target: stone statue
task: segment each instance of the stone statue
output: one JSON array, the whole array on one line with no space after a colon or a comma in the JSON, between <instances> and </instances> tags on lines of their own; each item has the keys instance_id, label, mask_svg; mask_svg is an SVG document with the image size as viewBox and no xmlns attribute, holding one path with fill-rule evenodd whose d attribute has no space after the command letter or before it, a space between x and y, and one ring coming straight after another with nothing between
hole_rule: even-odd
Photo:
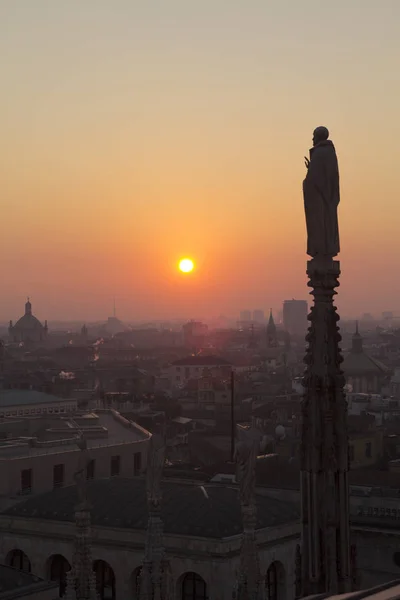
<instances>
[{"instance_id":1,"label":"stone statue","mask_svg":"<svg viewBox=\"0 0 400 600\"><path fill-rule=\"evenodd\" d=\"M240 429L239 438L235 450L235 459L237 467L237 480L240 486L240 497L242 506L249 506L254 503L255 485L255 474L256 462L260 445L260 437L257 431Z\"/></svg>"},{"instance_id":2,"label":"stone statue","mask_svg":"<svg viewBox=\"0 0 400 600\"><path fill-rule=\"evenodd\" d=\"M335 148L329 137L329 130L325 127L317 127L313 134L313 146L310 150L310 159L305 158L307 173L303 183L303 189L307 234L307 254L312 257L321 256L333 258L340 252L338 220L337 210L340 199L338 163Z\"/></svg>"},{"instance_id":3,"label":"stone statue","mask_svg":"<svg viewBox=\"0 0 400 600\"><path fill-rule=\"evenodd\" d=\"M149 451L147 465L146 485L147 499L150 506L154 508L158 508L161 501L161 482L165 460L166 448L165 430L160 433L153 433L149 445Z\"/></svg>"}]
</instances>

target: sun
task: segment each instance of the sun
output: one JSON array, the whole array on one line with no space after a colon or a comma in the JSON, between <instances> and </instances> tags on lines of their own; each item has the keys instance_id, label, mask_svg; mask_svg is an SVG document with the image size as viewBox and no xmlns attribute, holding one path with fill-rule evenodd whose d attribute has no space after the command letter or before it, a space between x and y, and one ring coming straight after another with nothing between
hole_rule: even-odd
<instances>
[{"instance_id":1,"label":"sun","mask_svg":"<svg viewBox=\"0 0 400 600\"><path fill-rule=\"evenodd\" d=\"M194 267L194 263L191 259L187 258L184 258L179 261L179 270L184 273L189 273L193 271Z\"/></svg>"}]
</instances>

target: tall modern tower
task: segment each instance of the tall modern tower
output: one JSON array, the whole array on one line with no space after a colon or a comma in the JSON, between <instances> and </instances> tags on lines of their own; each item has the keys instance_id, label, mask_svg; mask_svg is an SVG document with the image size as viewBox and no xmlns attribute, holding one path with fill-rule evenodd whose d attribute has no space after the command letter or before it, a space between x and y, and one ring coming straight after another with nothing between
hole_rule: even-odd
<instances>
[{"instance_id":1,"label":"tall modern tower","mask_svg":"<svg viewBox=\"0 0 400 600\"><path fill-rule=\"evenodd\" d=\"M338 325L339 317L333 302L333 298L339 285L340 263L333 258L339 253L339 239L337 217L337 206L339 202L339 176L335 150L326 128L318 128L314 133L314 146L310 153L307 176L303 183L308 239L307 253L312 257L307 266L308 283L314 300L308 319L310 323L306 340L308 345L305 358L306 367L303 385L305 389L302 405L301 496L302 543L301 548L301 596L306 596L323 593L336 594L351 591L353 584L353 576L350 554L348 463L347 406L344 391L344 377L341 367L342 357L339 345L341 338Z\"/></svg>"}]
</instances>

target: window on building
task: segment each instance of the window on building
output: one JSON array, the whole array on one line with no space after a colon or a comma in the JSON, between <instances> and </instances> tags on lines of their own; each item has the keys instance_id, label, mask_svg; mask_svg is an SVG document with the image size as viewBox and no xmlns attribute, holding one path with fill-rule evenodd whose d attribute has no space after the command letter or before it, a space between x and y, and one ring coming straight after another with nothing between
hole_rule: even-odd
<instances>
[{"instance_id":1,"label":"window on building","mask_svg":"<svg viewBox=\"0 0 400 600\"><path fill-rule=\"evenodd\" d=\"M176 376L176 380L179 381L180 381L181 377L180 376Z\"/></svg>"},{"instance_id":2,"label":"window on building","mask_svg":"<svg viewBox=\"0 0 400 600\"><path fill-rule=\"evenodd\" d=\"M27 494L31 492L32 490L32 468L28 469L21 470L21 491L23 494Z\"/></svg>"},{"instance_id":3,"label":"window on building","mask_svg":"<svg viewBox=\"0 0 400 600\"><path fill-rule=\"evenodd\" d=\"M141 471L141 454L140 452L136 452L135 454L134 452L134 476L136 476L140 475Z\"/></svg>"},{"instance_id":4,"label":"window on building","mask_svg":"<svg viewBox=\"0 0 400 600\"><path fill-rule=\"evenodd\" d=\"M64 483L64 464L58 464L53 466L53 488L63 487Z\"/></svg>"},{"instance_id":5,"label":"window on building","mask_svg":"<svg viewBox=\"0 0 400 600\"><path fill-rule=\"evenodd\" d=\"M115 600L116 596L115 583L115 577L114 572L110 565L104 561L100 560L94 562L93 568L95 572L96 578L96 585L98 594L100 600Z\"/></svg>"},{"instance_id":6,"label":"window on building","mask_svg":"<svg viewBox=\"0 0 400 600\"><path fill-rule=\"evenodd\" d=\"M350 462L353 462L355 457L354 448L353 444L352 446L351 444L349 447L349 458Z\"/></svg>"},{"instance_id":7,"label":"window on building","mask_svg":"<svg viewBox=\"0 0 400 600\"><path fill-rule=\"evenodd\" d=\"M57 581L59 585L59 595L61 598L65 595L67 584L67 573L71 570L71 566L65 557L61 555L54 555L50 560L50 571L49 575L51 581Z\"/></svg>"},{"instance_id":8,"label":"window on building","mask_svg":"<svg viewBox=\"0 0 400 600\"><path fill-rule=\"evenodd\" d=\"M89 480L94 479L95 475L95 459L93 459L89 461L86 468L86 478Z\"/></svg>"},{"instance_id":9,"label":"window on building","mask_svg":"<svg viewBox=\"0 0 400 600\"><path fill-rule=\"evenodd\" d=\"M111 476L118 476L120 473L120 465L121 461L120 460L120 456L112 456L111 459L111 467L110 465Z\"/></svg>"},{"instance_id":10,"label":"window on building","mask_svg":"<svg viewBox=\"0 0 400 600\"><path fill-rule=\"evenodd\" d=\"M207 600L207 587L205 581L198 574L193 572L189 572L184 575L182 582L182 600Z\"/></svg>"},{"instance_id":11,"label":"window on building","mask_svg":"<svg viewBox=\"0 0 400 600\"><path fill-rule=\"evenodd\" d=\"M15 549L8 554L5 561L7 565L15 569L29 573L31 572L31 564L29 559L27 555L22 551L18 549Z\"/></svg>"},{"instance_id":12,"label":"window on building","mask_svg":"<svg viewBox=\"0 0 400 600\"><path fill-rule=\"evenodd\" d=\"M266 579L266 596L267 600L277 600L277 571L276 566L273 562L267 570Z\"/></svg>"},{"instance_id":13,"label":"window on building","mask_svg":"<svg viewBox=\"0 0 400 600\"><path fill-rule=\"evenodd\" d=\"M371 442L367 442L365 445L365 455L367 458L371 458L372 456L372 446Z\"/></svg>"}]
</instances>

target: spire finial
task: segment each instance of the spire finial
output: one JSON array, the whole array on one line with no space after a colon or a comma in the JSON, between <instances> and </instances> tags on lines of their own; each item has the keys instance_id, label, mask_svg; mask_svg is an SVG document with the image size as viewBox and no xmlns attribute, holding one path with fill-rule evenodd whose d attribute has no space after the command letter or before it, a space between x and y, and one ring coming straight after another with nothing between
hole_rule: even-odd
<instances>
[{"instance_id":1,"label":"spire finial","mask_svg":"<svg viewBox=\"0 0 400 600\"><path fill-rule=\"evenodd\" d=\"M25 305L25 314L31 314L32 310L32 307L29 296L28 298L27 296L27 301Z\"/></svg>"},{"instance_id":2,"label":"spire finial","mask_svg":"<svg viewBox=\"0 0 400 600\"><path fill-rule=\"evenodd\" d=\"M359 323L357 319L356 322L356 332L354 333L359 334Z\"/></svg>"},{"instance_id":3,"label":"spire finial","mask_svg":"<svg viewBox=\"0 0 400 600\"><path fill-rule=\"evenodd\" d=\"M115 319L116 317L116 304L115 295L113 298L113 315Z\"/></svg>"}]
</instances>

